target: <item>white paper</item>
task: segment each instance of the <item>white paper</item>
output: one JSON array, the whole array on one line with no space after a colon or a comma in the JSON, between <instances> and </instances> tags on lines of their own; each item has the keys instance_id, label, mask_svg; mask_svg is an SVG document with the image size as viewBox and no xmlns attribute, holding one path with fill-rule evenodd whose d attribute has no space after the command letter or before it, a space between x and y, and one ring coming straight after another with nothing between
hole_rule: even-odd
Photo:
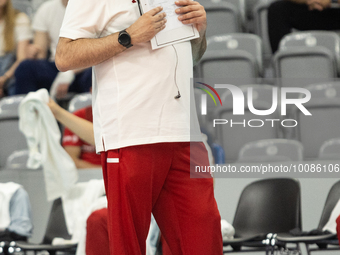
<instances>
[{"instance_id":1,"label":"white paper","mask_svg":"<svg viewBox=\"0 0 340 255\"><path fill-rule=\"evenodd\" d=\"M195 26L191 24L187 25L183 24L182 22L177 19L179 15L175 13L175 9L180 8L175 4L175 0L141 0L141 6L144 13L154 8L161 6L163 7L163 12L165 12L167 21L165 25L166 27L161 31L153 38L151 40L152 49L156 49L173 44L177 43L191 40L199 37L199 34Z\"/></svg>"}]
</instances>

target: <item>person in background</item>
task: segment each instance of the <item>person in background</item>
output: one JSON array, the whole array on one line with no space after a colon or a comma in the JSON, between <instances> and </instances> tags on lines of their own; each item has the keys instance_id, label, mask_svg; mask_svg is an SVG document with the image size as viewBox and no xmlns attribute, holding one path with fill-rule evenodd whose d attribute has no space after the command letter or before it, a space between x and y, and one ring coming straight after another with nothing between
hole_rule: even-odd
<instances>
[{"instance_id":1,"label":"person in background","mask_svg":"<svg viewBox=\"0 0 340 255\"><path fill-rule=\"evenodd\" d=\"M10 182L5 183L0 183L0 241L27 241L30 236L31 238L33 227L31 206L28 194L24 188L20 185L16 183ZM7 213L9 217L9 225L2 229L2 224L8 221L6 217Z\"/></svg>"},{"instance_id":2,"label":"person in background","mask_svg":"<svg viewBox=\"0 0 340 255\"><path fill-rule=\"evenodd\" d=\"M12 5L11 0L0 0L0 32L1 36L0 41L0 98L4 96L4 91L7 90L6 93L11 94L13 93L11 85L13 82L14 73L18 66L26 57L26 51L30 41L32 38L32 32L30 28L30 21L27 15L18 11L14 9Z\"/></svg>"},{"instance_id":3,"label":"person in background","mask_svg":"<svg viewBox=\"0 0 340 255\"><path fill-rule=\"evenodd\" d=\"M340 3L340 0L284 0L280 1L276 1L271 4L268 10L268 30L271 47L274 54L277 51L281 40L285 35L291 33L293 28L301 31L312 30L340 30L340 8L330 8L332 3Z\"/></svg>"},{"instance_id":4,"label":"person in background","mask_svg":"<svg viewBox=\"0 0 340 255\"><path fill-rule=\"evenodd\" d=\"M77 135L69 129L70 128L65 127L62 143L63 146L66 151L71 157L75 163L75 164L78 169L89 168L101 168L101 156L98 154L96 154L95 147L94 145L89 144L85 142ZM92 106L89 106L74 112L74 115L91 122L93 122L92 110Z\"/></svg>"},{"instance_id":5,"label":"person in background","mask_svg":"<svg viewBox=\"0 0 340 255\"><path fill-rule=\"evenodd\" d=\"M52 0L43 3L36 12L32 25L34 32L34 39L33 44L29 45L27 54L29 59L20 64L15 73L16 80L15 85L15 94L26 94L31 91L35 91L41 88L46 88L58 98L63 98L69 92L81 93L84 92L89 92L92 85L92 72L91 68L65 72L59 72L56 67L54 61L56 48L59 38L59 32L65 12L68 0ZM48 60L48 55L50 55Z\"/></svg>"}]
</instances>

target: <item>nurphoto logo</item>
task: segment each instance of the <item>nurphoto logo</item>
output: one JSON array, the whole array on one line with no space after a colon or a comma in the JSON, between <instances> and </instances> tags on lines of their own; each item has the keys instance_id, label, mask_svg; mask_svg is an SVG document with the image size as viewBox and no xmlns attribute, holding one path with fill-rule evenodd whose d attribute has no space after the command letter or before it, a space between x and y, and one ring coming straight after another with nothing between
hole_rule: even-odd
<instances>
[{"instance_id":1,"label":"nurphoto logo","mask_svg":"<svg viewBox=\"0 0 340 255\"><path fill-rule=\"evenodd\" d=\"M231 93L233 103L232 107L233 115L245 115L245 109L247 109L253 114L257 116L268 116L276 112L279 108L281 116L287 116L287 107L297 107L304 115L309 116L313 115L305 108L304 104L311 100L311 92L305 88L291 87L283 87L279 90L276 86L272 88L272 100L271 107L267 109L256 109L254 105L254 96L253 89L250 85L246 90L247 96L247 101L243 90L235 85L227 84L215 84L214 88L206 83L198 82L197 83L208 88L216 95L220 102L220 106L224 106L220 96L215 89L225 89ZM281 118L279 119L253 119L236 122L231 119L230 120L224 119L213 119L213 126L229 124L232 126L238 125L254 127L261 127L267 122L271 122L273 127L275 122L280 122L283 127L294 127L298 125L297 121L293 119L285 119ZM201 108L200 115L207 115L207 94L201 94ZM217 107L216 100L211 92L204 88L199 88L207 93L211 97ZM302 95L297 98L288 98L287 95L292 93ZM293 123L289 125L286 123Z\"/></svg>"}]
</instances>

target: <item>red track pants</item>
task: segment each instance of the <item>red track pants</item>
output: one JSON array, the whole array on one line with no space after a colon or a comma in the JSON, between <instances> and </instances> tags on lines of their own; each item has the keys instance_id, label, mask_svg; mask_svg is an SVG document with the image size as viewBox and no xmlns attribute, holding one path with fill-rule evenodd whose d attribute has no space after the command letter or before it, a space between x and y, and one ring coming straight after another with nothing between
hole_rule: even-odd
<instances>
[{"instance_id":1,"label":"red track pants","mask_svg":"<svg viewBox=\"0 0 340 255\"><path fill-rule=\"evenodd\" d=\"M339 242L340 244L340 215L339 215L336 220L337 225L336 230L337 230L337 234Z\"/></svg>"},{"instance_id":2,"label":"red track pants","mask_svg":"<svg viewBox=\"0 0 340 255\"><path fill-rule=\"evenodd\" d=\"M146 241L152 212L173 255L222 255L222 240L219 214L213 191L213 178L190 178L190 162L194 165L204 166L209 164L206 150L203 143L194 143L182 142L180 143L160 143L127 147L102 153L103 174L108 202L108 229L111 255L144 255L146 251Z\"/></svg>"},{"instance_id":3,"label":"red track pants","mask_svg":"<svg viewBox=\"0 0 340 255\"><path fill-rule=\"evenodd\" d=\"M108 212L107 208L103 208L95 211L88 217L86 231L87 229L86 242L86 255L110 255L109 244L108 230L107 223L107 216Z\"/></svg>"}]
</instances>

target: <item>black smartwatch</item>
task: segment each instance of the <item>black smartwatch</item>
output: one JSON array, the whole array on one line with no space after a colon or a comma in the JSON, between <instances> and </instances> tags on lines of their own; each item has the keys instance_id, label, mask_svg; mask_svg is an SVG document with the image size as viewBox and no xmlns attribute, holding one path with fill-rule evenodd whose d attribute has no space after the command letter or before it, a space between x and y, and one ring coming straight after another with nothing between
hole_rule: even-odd
<instances>
[{"instance_id":1,"label":"black smartwatch","mask_svg":"<svg viewBox=\"0 0 340 255\"><path fill-rule=\"evenodd\" d=\"M131 38L127 31L125 30L123 30L119 32L118 41L121 45L127 48L129 48L134 45L131 44Z\"/></svg>"}]
</instances>

